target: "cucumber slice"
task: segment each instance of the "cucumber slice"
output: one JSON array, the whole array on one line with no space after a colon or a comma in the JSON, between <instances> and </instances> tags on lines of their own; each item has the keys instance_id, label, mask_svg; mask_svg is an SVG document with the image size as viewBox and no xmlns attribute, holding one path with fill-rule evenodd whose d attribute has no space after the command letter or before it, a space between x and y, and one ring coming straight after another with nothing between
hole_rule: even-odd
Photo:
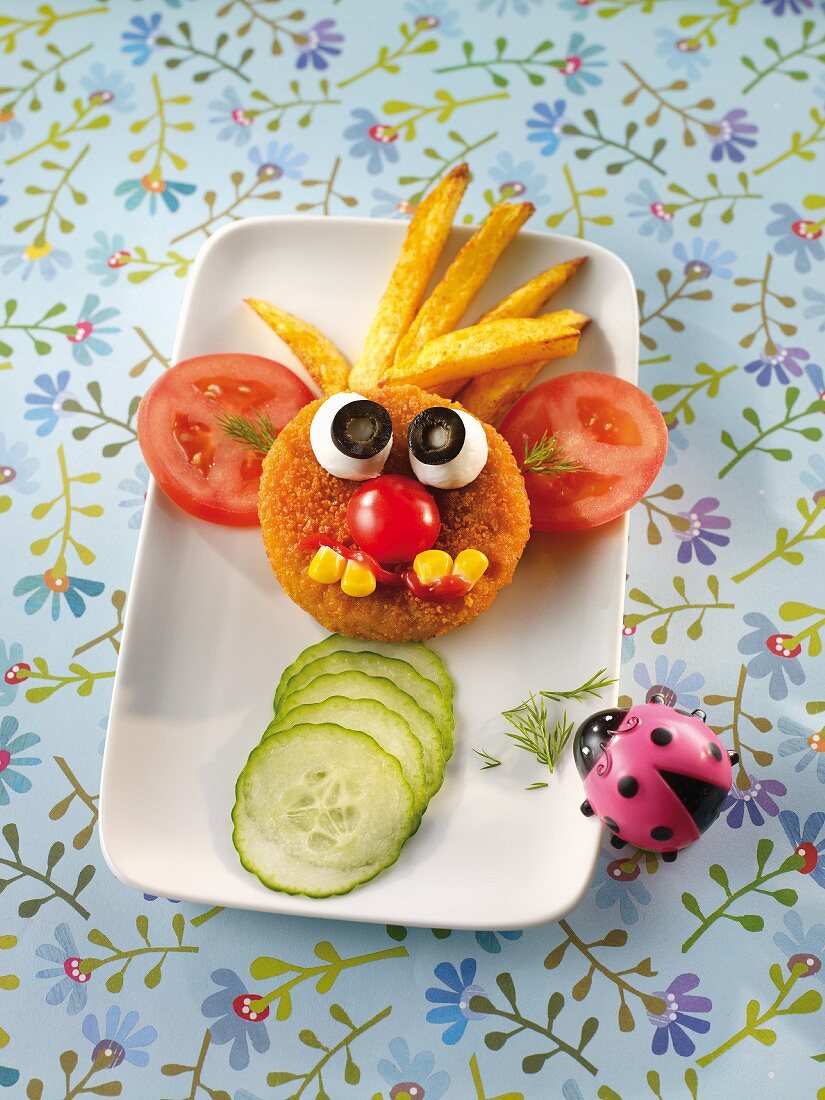
<instances>
[{"instance_id":1,"label":"cucumber slice","mask_svg":"<svg viewBox=\"0 0 825 1100\"><path fill-rule=\"evenodd\" d=\"M438 687L431 681L422 676L413 666L404 661L382 656L370 651L351 652L345 651L333 651L327 655L310 662L291 677L283 694L293 694L321 675L335 675L351 671L360 671L370 675L388 679L413 698L434 720L442 740L443 752L446 760L452 755L454 719L451 703L446 701Z\"/></svg>"},{"instance_id":2,"label":"cucumber slice","mask_svg":"<svg viewBox=\"0 0 825 1100\"><path fill-rule=\"evenodd\" d=\"M416 812L419 817L427 807L426 780L422 747L405 720L391 711L384 704L372 699L353 699L342 696L333 696L321 702L296 706L286 714L276 716L264 734L264 738L299 725L317 725L334 724L370 735L382 749L396 758L413 793Z\"/></svg>"},{"instance_id":3,"label":"cucumber slice","mask_svg":"<svg viewBox=\"0 0 825 1100\"><path fill-rule=\"evenodd\" d=\"M413 796L396 759L379 747L371 737L330 724L323 726L300 725L266 739L253 750L238 780L233 815L233 842L243 866L270 888L292 894L323 897L342 894L367 881L394 862L416 822Z\"/></svg>"},{"instance_id":4,"label":"cucumber slice","mask_svg":"<svg viewBox=\"0 0 825 1100\"><path fill-rule=\"evenodd\" d=\"M356 700L374 699L404 720L421 744L425 774L425 791L428 799L438 790L443 780L445 762L441 739L435 723L431 716L419 706L415 699L385 677L373 676L359 670L318 676L302 687L292 690L281 699L278 715L278 719L300 706L323 702L333 696Z\"/></svg>"},{"instance_id":5,"label":"cucumber slice","mask_svg":"<svg viewBox=\"0 0 825 1100\"><path fill-rule=\"evenodd\" d=\"M441 658L421 643L413 642L395 644L363 639L350 638L340 634L333 634L322 641L304 650L284 672L275 694L275 710L290 678L311 662L332 652L342 651L357 652L367 651L404 661L410 664L423 676L437 685L447 703L452 704L454 689L453 682Z\"/></svg>"}]
</instances>

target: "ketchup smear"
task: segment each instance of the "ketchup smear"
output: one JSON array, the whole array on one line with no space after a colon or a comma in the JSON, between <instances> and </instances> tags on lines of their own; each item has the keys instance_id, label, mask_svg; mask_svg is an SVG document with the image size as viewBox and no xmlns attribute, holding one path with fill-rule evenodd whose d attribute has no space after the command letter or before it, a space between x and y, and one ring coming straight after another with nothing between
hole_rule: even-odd
<instances>
[{"instance_id":1,"label":"ketchup smear","mask_svg":"<svg viewBox=\"0 0 825 1100\"><path fill-rule=\"evenodd\" d=\"M362 550L347 547L330 536L316 533L305 536L299 547L304 550L316 550L322 546L329 547L347 560L357 561L372 572L378 583L395 588L405 586L413 595L427 602L449 602L463 597L469 592L472 586L466 579L457 575L448 575L428 585L424 584L410 567L398 572L393 572L386 569L371 555Z\"/></svg>"}]
</instances>

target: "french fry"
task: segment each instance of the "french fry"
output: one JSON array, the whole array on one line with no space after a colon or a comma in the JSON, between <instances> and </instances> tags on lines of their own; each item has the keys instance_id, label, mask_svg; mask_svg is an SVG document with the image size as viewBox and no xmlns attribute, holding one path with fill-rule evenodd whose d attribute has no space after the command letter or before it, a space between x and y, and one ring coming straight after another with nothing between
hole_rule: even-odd
<instances>
[{"instance_id":1,"label":"french fry","mask_svg":"<svg viewBox=\"0 0 825 1100\"><path fill-rule=\"evenodd\" d=\"M448 396L455 396L466 409L482 420L492 424L499 422L525 391L547 362L538 361L473 379L462 388L454 388ZM587 257L579 257L548 269L519 287L480 318L478 324L502 318L533 315L571 278L586 261Z\"/></svg>"},{"instance_id":2,"label":"french fry","mask_svg":"<svg viewBox=\"0 0 825 1100\"><path fill-rule=\"evenodd\" d=\"M562 310L535 318L508 318L453 331L428 342L413 359L392 367L380 380L379 385L411 383L427 390L461 378L471 378L520 365L572 355L576 350L581 329L590 319L572 310Z\"/></svg>"},{"instance_id":3,"label":"french fry","mask_svg":"<svg viewBox=\"0 0 825 1100\"><path fill-rule=\"evenodd\" d=\"M415 317L452 226L453 219L469 180L468 165L462 164L454 168L421 203L413 215L399 257L372 321L360 356L350 373L348 385L353 389L373 387L392 364L398 345Z\"/></svg>"},{"instance_id":4,"label":"french fry","mask_svg":"<svg viewBox=\"0 0 825 1100\"><path fill-rule=\"evenodd\" d=\"M288 346L308 373L327 396L347 389L350 365L338 348L316 328L307 322L265 301L247 298L246 302Z\"/></svg>"},{"instance_id":5,"label":"french fry","mask_svg":"<svg viewBox=\"0 0 825 1100\"><path fill-rule=\"evenodd\" d=\"M484 284L500 257L535 209L532 203L503 203L494 207L480 227L462 247L439 282L421 307L410 327L398 346L395 357L396 365L412 357L429 341L454 329L478 292Z\"/></svg>"}]
</instances>

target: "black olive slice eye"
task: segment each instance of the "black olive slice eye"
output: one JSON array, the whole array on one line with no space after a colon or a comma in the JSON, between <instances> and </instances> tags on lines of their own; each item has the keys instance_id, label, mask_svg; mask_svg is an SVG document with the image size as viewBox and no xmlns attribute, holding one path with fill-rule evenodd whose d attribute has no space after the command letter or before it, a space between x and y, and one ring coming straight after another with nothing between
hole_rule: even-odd
<instances>
[{"instance_id":1,"label":"black olive slice eye","mask_svg":"<svg viewBox=\"0 0 825 1100\"><path fill-rule=\"evenodd\" d=\"M343 454L351 458L370 459L381 453L390 441L392 434L392 425L390 415L384 407L373 401L366 399L356 399L342 406L335 414L331 423L331 436L334 446Z\"/></svg>"},{"instance_id":2,"label":"black olive slice eye","mask_svg":"<svg viewBox=\"0 0 825 1100\"><path fill-rule=\"evenodd\" d=\"M463 421L456 410L442 407L433 407L418 413L409 426L408 441L411 454L421 463L428 465L443 465L458 456L464 444L466 431Z\"/></svg>"}]
</instances>

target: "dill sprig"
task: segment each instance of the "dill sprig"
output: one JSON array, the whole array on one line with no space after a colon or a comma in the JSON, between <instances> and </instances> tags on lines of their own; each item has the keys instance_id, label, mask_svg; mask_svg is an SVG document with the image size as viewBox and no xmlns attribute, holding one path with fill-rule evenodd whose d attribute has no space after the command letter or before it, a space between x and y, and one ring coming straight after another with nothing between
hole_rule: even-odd
<instances>
[{"instance_id":1,"label":"dill sprig","mask_svg":"<svg viewBox=\"0 0 825 1100\"><path fill-rule=\"evenodd\" d=\"M526 440L522 469L529 472L541 475L554 476L581 471L582 466L573 460L568 458L561 452L558 440L555 435L549 436L546 430L539 440L530 445Z\"/></svg>"},{"instance_id":2,"label":"dill sprig","mask_svg":"<svg viewBox=\"0 0 825 1100\"><path fill-rule=\"evenodd\" d=\"M601 668L588 679L585 683L570 691L554 690L543 691L539 693L543 698L558 702L563 700L579 702L585 701L588 697L595 698L600 698L603 691L617 681L613 678L608 677L606 668Z\"/></svg>"},{"instance_id":3,"label":"dill sprig","mask_svg":"<svg viewBox=\"0 0 825 1100\"><path fill-rule=\"evenodd\" d=\"M481 766L482 770L493 768L500 766L502 762L484 750L474 749L473 751L485 761Z\"/></svg>"},{"instance_id":4,"label":"dill sprig","mask_svg":"<svg viewBox=\"0 0 825 1100\"><path fill-rule=\"evenodd\" d=\"M254 421L250 418L233 414L223 414L215 418L220 429L231 438L257 452L266 455L275 441L278 431L270 417L266 412L258 415Z\"/></svg>"}]
</instances>

